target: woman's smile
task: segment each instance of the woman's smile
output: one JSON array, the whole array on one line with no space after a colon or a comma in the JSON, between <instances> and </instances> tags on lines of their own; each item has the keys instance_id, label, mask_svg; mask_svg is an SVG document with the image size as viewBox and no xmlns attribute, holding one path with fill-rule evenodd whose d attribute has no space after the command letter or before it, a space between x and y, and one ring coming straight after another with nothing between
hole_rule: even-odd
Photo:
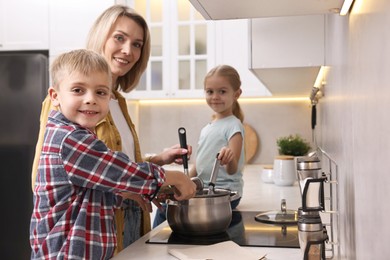
<instances>
[{"instance_id":1,"label":"woman's smile","mask_svg":"<svg viewBox=\"0 0 390 260\"><path fill-rule=\"evenodd\" d=\"M122 58L114 57L114 60L119 63L122 64L126 65L130 63L128 60Z\"/></svg>"}]
</instances>

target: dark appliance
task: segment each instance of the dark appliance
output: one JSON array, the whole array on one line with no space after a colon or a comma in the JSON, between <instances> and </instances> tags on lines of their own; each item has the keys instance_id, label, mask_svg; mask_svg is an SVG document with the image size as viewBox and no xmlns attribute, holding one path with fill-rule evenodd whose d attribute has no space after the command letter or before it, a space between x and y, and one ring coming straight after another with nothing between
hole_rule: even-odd
<instances>
[{"instance_id":1,"label":"dark appliance","mask_svg":"<svg viewBox=\"0 0 390 260\"><path fill-rule=\"evenodd\" d=\"M199 245L209 245L230 240L231 240L241 246L268 247L295 248L299 248L298 231L297 225L281 225L269 224L256 221L255 216L260 213L257 211L238 211L234 210L232 213L232 220L229 227L226 232L213 235L203 236L196 236L176 234L171 230L169 226L165 227L147 241L145 243L156 244L176 244Z\"/></svg>"},{"instance_id":2,"label":"dark appliance","mask_svg":"<svg viewBox=\"0 0 390 260\"><path fill-rule=\"evenodd\" d=\"M31 169L39 128L39 121L41 104L46 94L49 80L48 71L48 51L29 51L19 52L0 52L0 157L1 173L0 178L2 186L0 195L1 199L3 221L2 238L0 250L3 259L29 259L31 255L29 240L29 228L32 209Z\"/></svg>"}]
</instances>

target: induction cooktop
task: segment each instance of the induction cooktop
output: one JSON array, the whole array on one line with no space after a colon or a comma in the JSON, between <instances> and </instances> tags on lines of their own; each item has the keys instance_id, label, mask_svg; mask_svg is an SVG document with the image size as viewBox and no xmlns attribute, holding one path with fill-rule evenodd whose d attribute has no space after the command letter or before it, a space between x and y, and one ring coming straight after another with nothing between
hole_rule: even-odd
<instances>
[{"instance_id":1,"label":"induction cooktop","mask_svg":"<svg viewBox=\"0 0 390 260\"><path fill-rule=\"evenodd\" d=\"M209 245L225 241L231 240L241 246L268 247L295 248L299 248L298 229L296 224L290 225L280 225L263 223L255 220L255 216L262 212L254 211L235 211L234 209L232 216L232 220L229 227L226 232L214 235L202 236L190 236L174 233L168 225L148 240L145 242L152 244L175 244L198 245Z\"/></svg>"}]
</instances>

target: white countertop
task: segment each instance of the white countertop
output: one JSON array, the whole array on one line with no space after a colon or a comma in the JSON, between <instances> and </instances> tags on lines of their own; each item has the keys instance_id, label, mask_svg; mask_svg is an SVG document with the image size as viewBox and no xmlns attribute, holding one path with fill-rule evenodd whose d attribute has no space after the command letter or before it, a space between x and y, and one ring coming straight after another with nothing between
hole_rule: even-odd
<instances>
[{"instance_id":1,"label":"white countertop","mask_svg":"<svg viewBox=\"0 0 390 260\"><path fill-rule=\"evenodd\" d=\"M301 203L299 188L296 182L294 186L279 186L262 182L261 177L262 165L246 165L244 172L244 193L240 204L236 209L243 211L262 211L279 210L281 199L286 199L287 209L292 209L297 210ZM185 248L194 247L194 245L148 244L145 242L156 234L162 229L168 225L166 221L160 225L125 249L113 258L118 260L123 259L146 259L151 260L156 259L160 260L169 259L174 260L177 259L168 253L168 249L175 248ZM302 255L300 249L265 247L244 247L260 257L267 253L267 260L282 260L286 259L295 260L302 260Z\"/></svg>"}]
</instances>

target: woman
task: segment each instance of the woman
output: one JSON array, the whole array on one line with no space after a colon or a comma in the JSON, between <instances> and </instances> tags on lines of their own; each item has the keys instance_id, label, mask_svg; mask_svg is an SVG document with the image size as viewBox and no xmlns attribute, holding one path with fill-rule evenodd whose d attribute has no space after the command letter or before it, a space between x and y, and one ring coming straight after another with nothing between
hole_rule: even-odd
<instances>
[{"instance_id":1,"label":"woman","mask_svg":"<svg viewBox=\"0 0 390 260\"><path fill-rule=\"evenodd\" d=\"M112 72L114 85L110 107L110 114L96 126L96 135L111 149L125 152L133 161L138 162L142 161L139 141L127 109L126 100L118 91L129 92L136 87L142 74L146 69L150 53L150 36L148 27L144 18L128 7L120 5L114 5L102 13L95 22L89 33L87 41L87 49L91 49L103 55L109 64ZM126 200L126 207L116 210L117 246L117 253L142 235L150 231L150 216L151 206L143 200L142 196L131 194L121 194L125 197L132 200ZM48 96L43 103L40 120L40 129L33 166L32 177L32 187L34 188L38 162L48 115L51 105L50 99ZM181 163L180 156L187 153L191 155L191 146L188 150L179 148L178 144L157 155L145 160L161 165L174 162ZM138 205L133 201L137 201Z\"/></svg>"}]
</instances>

